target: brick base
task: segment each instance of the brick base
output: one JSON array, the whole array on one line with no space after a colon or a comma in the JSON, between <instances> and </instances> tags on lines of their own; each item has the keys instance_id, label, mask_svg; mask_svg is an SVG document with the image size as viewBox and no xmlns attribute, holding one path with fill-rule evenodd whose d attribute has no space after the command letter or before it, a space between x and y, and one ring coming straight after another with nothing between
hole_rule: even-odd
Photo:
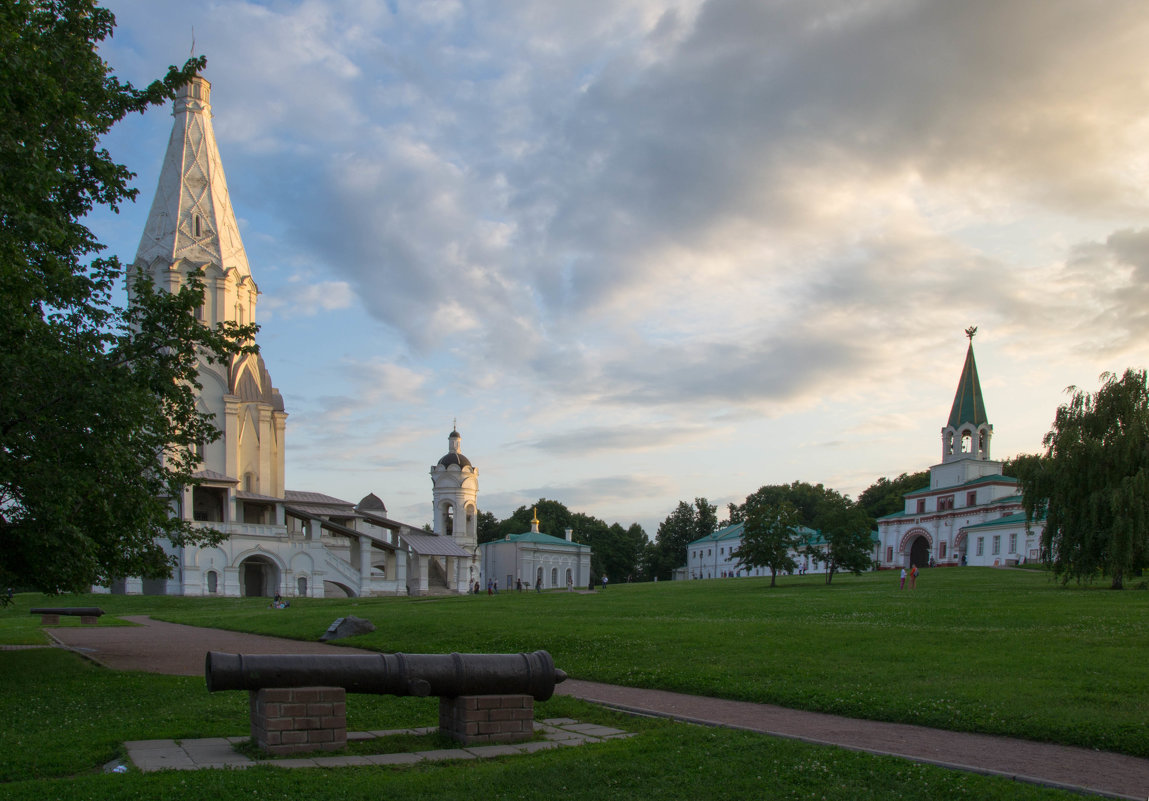
<instances>
[{"instance_id":1,"label":"brick base","mask_svg":"<svg viewBox=\"0 0 1149 801\"><path fill-rule=\"evenodd\" d=\"M41 625L58 625L60 621L60 616L57 614L43 614L41 617Z\"/></svg>"},{"instance_id":2,"label":"brick base","mask_svg":"<svg viewBox=\"0 0 1149 801\"><path fill-rule=\"evenodd\" d=\"M264 689L250 692L251 736L260 748L271 754L287 754L318 750L337 750L346 747L346 693L343 688L309 687Z\"/></svg>"},{"instance_id":3,"label":"brick base","mask_svg":"<svg viewBox=\"0 0 1149 801\"><path fill-rule=\"evenodd\" d=\"M440 732L451 737L464 745L521 742L529 740L534 736L533 698L529 695L477 695L440 698L439 717Z\"/></svg>"},{"instance_id":4,"label":"brick base","mask_svg":"<svg viewBox=\"0 0 1149 801\"><path fill-rule=\"evenodd\" d=\"M99 625L99 616L81 616L81 623L85 625Z\"/></svg>"}]
</instances>

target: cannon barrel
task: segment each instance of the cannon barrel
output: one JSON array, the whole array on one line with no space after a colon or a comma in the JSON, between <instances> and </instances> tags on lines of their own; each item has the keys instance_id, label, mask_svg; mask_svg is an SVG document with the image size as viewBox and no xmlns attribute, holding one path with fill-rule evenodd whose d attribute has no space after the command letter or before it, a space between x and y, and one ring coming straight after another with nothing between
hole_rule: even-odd
<instances>
[{"instance_id":1,"label":"cannon barrel","mask_svg":"<svg viewBox=\"0 0 1149 801\"><path fill-rule=\"evenodd\" d=\"M69 607L65 608L33 608L29 610L30 614L55 615L92 617L99 617L106 613L101 609L94 607Z\"/></svg>"},{"instance_id":2,"label":"cannon barrel","mask_svg":"<svg viewBox=\"0 0 1149 801\"><path fill-rule=\"evenodd\" d=\"M208 651L205 662L205 678L209 692L225 690L252 690L293 687L342 687L348 692L405 696L440 696L524 694L543 702L552 696L555 685L567 679L565 672L556 668L548 651L539 650L532 653L504 654L375 654L291 655L237 654Z\"/></svg>"}]
</instances>

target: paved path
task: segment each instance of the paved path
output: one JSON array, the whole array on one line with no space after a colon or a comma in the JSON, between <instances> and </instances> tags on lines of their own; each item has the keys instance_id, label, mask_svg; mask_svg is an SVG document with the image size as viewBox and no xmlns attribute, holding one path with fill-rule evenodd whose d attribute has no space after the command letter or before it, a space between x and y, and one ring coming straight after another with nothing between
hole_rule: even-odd
<instances>
[{"instance_id":1,"label":"paved path","mask_svg":"<svg viewBox=\"0 0 1149 801\"><path fill-rule=\"evenodd\" d=\"M983 735L953 732L916 726L860 720L759 704L723 700L661 691L636 689L570 679L558 687L556 692L623 709L710 725L727 726L909 759L1118 798L1141 799L1149 798L1149 760L1092 750ZM69 627L45 629L58 641L111 668L183 675L203 675L204 655L208 650L251 653L344 653L361 651L332 645L172 624L141 617L124 617L139 627Z\"/></svg>"}]
</instances>

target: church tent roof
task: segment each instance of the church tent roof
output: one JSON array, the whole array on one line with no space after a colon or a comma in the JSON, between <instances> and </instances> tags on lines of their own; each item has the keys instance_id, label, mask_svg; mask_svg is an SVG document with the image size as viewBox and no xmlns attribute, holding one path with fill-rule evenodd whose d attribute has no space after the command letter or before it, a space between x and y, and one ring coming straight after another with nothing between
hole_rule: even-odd
<instances>
[{"instance_id":1,"label":"church tent roof","mask_svg":"<svg viewBox=\"0 0 1149 801\"><path fill-rule=\"evenodd\" d=\"M978 426L988 423L971 340L949 418L948 427L957 428L966 423Z\"/></svg>"}]
</instances>

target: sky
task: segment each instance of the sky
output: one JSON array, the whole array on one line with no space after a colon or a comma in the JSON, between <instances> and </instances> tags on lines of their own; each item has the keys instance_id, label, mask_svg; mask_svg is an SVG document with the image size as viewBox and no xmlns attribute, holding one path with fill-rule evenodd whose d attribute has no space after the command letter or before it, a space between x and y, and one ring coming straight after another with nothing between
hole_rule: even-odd
<instances>
[{"instance_id":1,"label":"sky","mask_svg":"<svg viewBox=\"0 0 1149 801\"><path fill-rule=\"evenodd\" d=\"M373 491L394 517L417 526L432 519L430 467L443 455L454 423L479 476L479 507L501 518L543 496L623 527L639 521L651 537L679 501L704 496L723 508L765 484L810 480L855 496L876 480L936 464L971 327L996 459L1037 452L1069 385L1095 391L1100 374L1149 364L1149 16L1140 2L1061 0L786 0L601 0L466 3L449 0L107 0L118 26L100 52L118 77L145 85L194 51L208 58L215 132L259 297L259 344L287 410L287 486L356 501ZM172 124L168 108L122 122L105 141L113 156L137 173L138 203L90 218L93 231L126 263L135 256Z\"/></svg>"}]
</instances>

